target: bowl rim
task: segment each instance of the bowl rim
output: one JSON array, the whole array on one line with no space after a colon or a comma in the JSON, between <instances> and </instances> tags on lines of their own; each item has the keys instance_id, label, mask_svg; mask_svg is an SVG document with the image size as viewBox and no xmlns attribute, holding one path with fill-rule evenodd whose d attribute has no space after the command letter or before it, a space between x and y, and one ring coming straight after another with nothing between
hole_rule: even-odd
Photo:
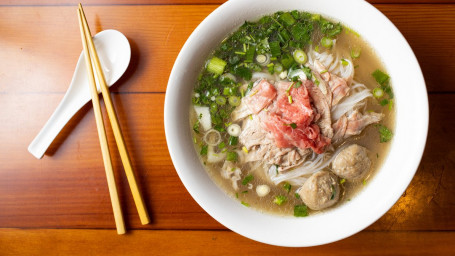
<instances>
[{"instance_id":1,"label":"bowl rim","mask_svg":"<svg viewBox=\"0 0 455 256\"><path fill-rule=\"evenodd\" d=\"M346 223L337 224L337 232L313 239L303 241L298 238L286 237L285 239L277 238L276 230L283 225L304 225L308 227L314 227L309 221L298 218L279 217L260 213L245 207L233 204L234 200L225 200L215 190L213 196L224 201L221 206L215 199L203 194L204 190L198 187L197 183L202 180L206 181L208 176L199 172L189 174L186 170L196 168L194 154L178 147L183 145L177 137L181 135L189 135L189 120L187 124L175 117L178 112L179 97L178 93L183 69L185 75L192 74L186 71L187 58L194 55L194 48L198 43L200 48L207 45L200 45L200 39L218 18L231 11L252 3L255 0L229 0L216 9L202 21L189 37L182 48L176 60L170 75L166 91L164 111L164 120L166 139L172 161L183 184L194 199L206 212L223 225L237 233L254 240L268 244L293 247L312 246L334 242L352 235L362 230L377 220L391 208L409 185L418 167L423 153L428 132L428 123L429 117L427 92L423 75L417 60L408 42L388 18L370 4L364 1L348 1L345 5L360 9L365 13L360 15L372 15L383 22L382 27L392 36L390 40L400 45L402 52L401 57L406 58L408 73L415 75L411 79L414 85L412 95L419 104L416 108L419 114L411 117L404 117L401 113L410 113L408 104L403 97L398 99L395 104L396 121L395 134L389 153L385 162L378 173L387 167L389 171L392 164L387 164L392 154L402 154L402 147L397 143L411 143L413 159L405 161L402 165L406 171L397 175L397 180L390 187L394 190L384 196L384 202L379 202L367 209L361 209L367 218L353 218L346 215L350 210L346 210L347 205L359 205L354 201L343 205L329 211L325 214L312 216L311 221L322 222L327 215L340 214L346 218ZM407 123L411 118L417 125L417 136L413 142L402 131L409 127ZM239 220L223 211L235 209L235 215L254 216L246 226L239 225ZM311 5L310 0L283 0L279 1L290 5L305 2ZM371 186L377 187L379 182L385 182L385 180L374 177L369 185L364 190ZM320 0L316 5L333 4L337 5L336 0ZM271 0L261 0L261 5L273 4ZM179 129L182 125L188 127L188 131L182 133ZM395 77L400 77L391 75L395 90ZM344 24L344 20L334 17L339 20ZM197 158L200 169L202 167ZM265 223L269 227L262 227ZM350 24L350 28L356 28ZM369 42L375 50L374 45ZM378 56L382 57L379 51ZM363 36L362 32L357 31Z\"/></svg>"}]
</instances>

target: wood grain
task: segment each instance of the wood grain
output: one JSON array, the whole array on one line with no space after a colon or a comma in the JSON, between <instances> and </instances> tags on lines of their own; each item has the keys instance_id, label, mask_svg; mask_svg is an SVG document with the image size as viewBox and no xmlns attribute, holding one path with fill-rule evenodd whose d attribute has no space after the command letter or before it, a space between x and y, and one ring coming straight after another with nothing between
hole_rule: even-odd
<instances>
[{"instance_id":1,"label":"wood grain","mask_svg":"<svg viewBox=\"0 0 455 256\"><path fill-rule=\"evenodd\" d=\"M0 61L0 77L4 86L0 86L0 92L44 93L65 92L70 82L77 59L81 51L78 35L77 20L74 14L75 7L0 7L0 29L2 48L0 59L15 60L12 62ZM126 73L111 90L125 92L165 92L169 75L176 57L187 38L196 27L209 13L215 9L217 5L147 6L136 6L89 6L85 8L89 24L94 33L106 29L117 29L126 35L132 47L132 61ZM414 50L423 70L429 92L454 92L452 73L455 68L453 57L455 53L455 33L450 33L455 26L455 5L434 4L412 5L411 9L408 5L386 4L377 6L399 28ZM19 72L5 72L5 70L16 70Z\"/></svg>"},{"instance_id":2,"label":"wood grain","mask_svg":"<svg viewBox=\"0 0 455 256\"><path fill-rule=\"evenodd\" d=\"M327 245L305 248L289 248L267 245L251 240L229 231L133 231L126 235L120 237L111 230L40 230L0 229L0 246L3 255L94 255L174 255L201 255L303 255L338 255L342 256L369 255L453 255L454 250L453 243L455 239L455 232L362 232L343 240ZM421 246L409 246L417 243Z\"/></svg>"},{"instance_id":3,"label":"wood grain","mask_svg":"<svg viewBox=\"0 0 455 256\"><path fill-rule=\"evenodd\" d=\"M0 116L0 140L3 145L0 149L0 163L4 163L0 170L0 227L69 228L110 228L114 225L94 119L90 106L86 106L65 129L49 152L54 155L37 160L26 151L27 146L58 103L62 95L4 94L0 96L0 109L4 110ZM115 155L114 168L117 172L119 189L128 227L152 229L225 229L221 225L204 212L187 193L176 173L167 150L164 132L163 121L164 94L149 94L113 94L113 99L138 178L143 189L146 203L151 214L152 224L148 226L141 226L122 169L119 157ZM446 118L455 115L455 94L442 95L430 95L430 130L426 150L416 175L405 193L387 214L367 229L372 230L454 230L455 195L455 172L455 151L453 147L455 143L455 120ZM113 135L109 132L111 151L116 152L112 141Z\"/></svg>"},{"instance_id":4,"label":"wood grain","mask_svg":"<svg viewBox=\"0 0 455 256\"><path fill-rule=\"evenodd\" d=\"M44 6L49 5L71 5L76 6L80 1L84 6L89 5L190 5L198 5L211 4L218 5L227 1L225 0L130 0L88 0L84 1L74 0L43 0L39 1L33 0L4 0L0 5L10 5L21 6L34 5L32 6L40 5ZM370 3L375 4L387 3L394 4L407 4L424 3L428 4L449 3L454 3L454 0L366 0Z\"/></svg>"}]
</instances>

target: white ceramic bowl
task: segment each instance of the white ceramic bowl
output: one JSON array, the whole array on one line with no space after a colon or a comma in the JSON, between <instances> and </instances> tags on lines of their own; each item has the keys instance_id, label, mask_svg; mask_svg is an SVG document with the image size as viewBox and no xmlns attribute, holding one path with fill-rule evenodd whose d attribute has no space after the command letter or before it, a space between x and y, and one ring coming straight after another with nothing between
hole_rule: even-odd
<instances>
[{"instance_id":1,"label":"white ceramic bowl","mask_svg":"<svg viewBox=\"0 0 455 256\"><path fill-rule=\"evenodd\" d=\"M313 246L332 242L352 235L373 223L392 207L408 186L419 164L425 145L428 127L428 102L425 84L421 70L413 52L404 38L394 25L381 13L365 1L311 0L231 0L220 6L201 23L187 40L176 60L168 84L165 101L164 116L166 137L171 157L180 178L191 195L204 210L223 225L236 232L251 239L265 243L283 246ZM245 207L225 194L210 178L200 163L193 147L189 124L189 110L191 95L197 76L207 57L226 35L242 24L246 20L253 20L258 17L281 10L294 10L294 9L316 13L339 20L359 33L375 50L384 63L391 77L395 95L396 125L389 155L382 167L364 189L350 201L325 213L303 218L273 216Z\"/></svg>"}]
</instances>

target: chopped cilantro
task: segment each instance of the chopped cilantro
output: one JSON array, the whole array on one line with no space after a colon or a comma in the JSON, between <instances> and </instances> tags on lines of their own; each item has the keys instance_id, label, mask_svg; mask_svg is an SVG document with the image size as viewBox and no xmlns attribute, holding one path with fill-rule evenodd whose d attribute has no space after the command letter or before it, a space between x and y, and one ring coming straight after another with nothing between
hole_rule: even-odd
<instances>
[{"instance_id":1,"label":"chopped cilantro","mask_svg":"<svg viewBox=\"0 0 455 256\"><path fill-rule=\"evenodd\" d=\"M201 147L200 154L201 156L206 155L207 155L208 151L208 145L204 145Z\"/></svg>"},{"instance_id":2,"label":"chopped cilantro","mask_svg":"<svg viewBox=\"0 0 455 256\"><path fill-rule=\"evenodd\" d=\"M295 196L297 199L300 199L300 196L296 191Z\"/></svg>"},{"instance_id":3,"label":"chopped cilantro","mask_svg":"<svg viewBox=\"0 0 455 256\"><path fill-rule=\"evenodd\" d=\"M233 151L229 151L231 152L227 152L226 159L228 161L236 162L238 158L238 156L237 152Z\"/></svg>"},{"instance_id":4,"label":"chopped cilantro","mask_svg":"<svg viewBox=\"0 0 455 256\"><path fill-rule=\"evenodd\" d=\"M283 187L287 192L288 193L289 193L292 187L291 184L290 184L286 182L283 186Z\"/></svg>"},{"instance_id":5,"label":"chopped cilantro","mask_svg":"<svg viewBox=\"0 0 455 256\"><path fill-rule=\"evenodd\" d=\"M246 185L254 179L254 176L251 174L247 176L242 180L242 185Z\"/></svg>"},{"instance_id":6,"label":"chopped cilantro","mask_svg":"<svg viewBox=\"0 0 455 256\"><path fill-rule=\"evenodd\" d=\"M304 217L308 216L308 209L306 205L295 205L294 208L294 216L297 217Z\"/></svg>"},{"instance_id":7,"label":"chopped cilantro","mask_svg":"<svg viewBox=\"0 0 455 256\"><path fill-rule=\"evenodd\" d=\"M378 129L380 136L380 141L381 143L390 141L392 139L393 135L393 133L385 126L381 124L376 125L376 126Z\"/></svg>"}]
</instances>

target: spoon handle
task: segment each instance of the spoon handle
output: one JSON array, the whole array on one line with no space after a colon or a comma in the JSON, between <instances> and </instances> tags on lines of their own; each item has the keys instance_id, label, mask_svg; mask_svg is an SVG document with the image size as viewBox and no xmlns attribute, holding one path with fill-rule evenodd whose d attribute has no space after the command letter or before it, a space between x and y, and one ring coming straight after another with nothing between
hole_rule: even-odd
<instances>
[{"instance_id":1,"label":"spoon handle","mask_svg":"<svg viewBox=\"0 0 455 256\"><path fill-rule=\"evenodd\" d=\"M28 150L32 155L39 159L41 159L48 148L53 141L59 133L76 112L90 100L86 97L79 98L81 97L72 97L71 88L66 92L64 97L52 115L40 131L39 133L29 145Z\"/></svg>"}]
</instances>

